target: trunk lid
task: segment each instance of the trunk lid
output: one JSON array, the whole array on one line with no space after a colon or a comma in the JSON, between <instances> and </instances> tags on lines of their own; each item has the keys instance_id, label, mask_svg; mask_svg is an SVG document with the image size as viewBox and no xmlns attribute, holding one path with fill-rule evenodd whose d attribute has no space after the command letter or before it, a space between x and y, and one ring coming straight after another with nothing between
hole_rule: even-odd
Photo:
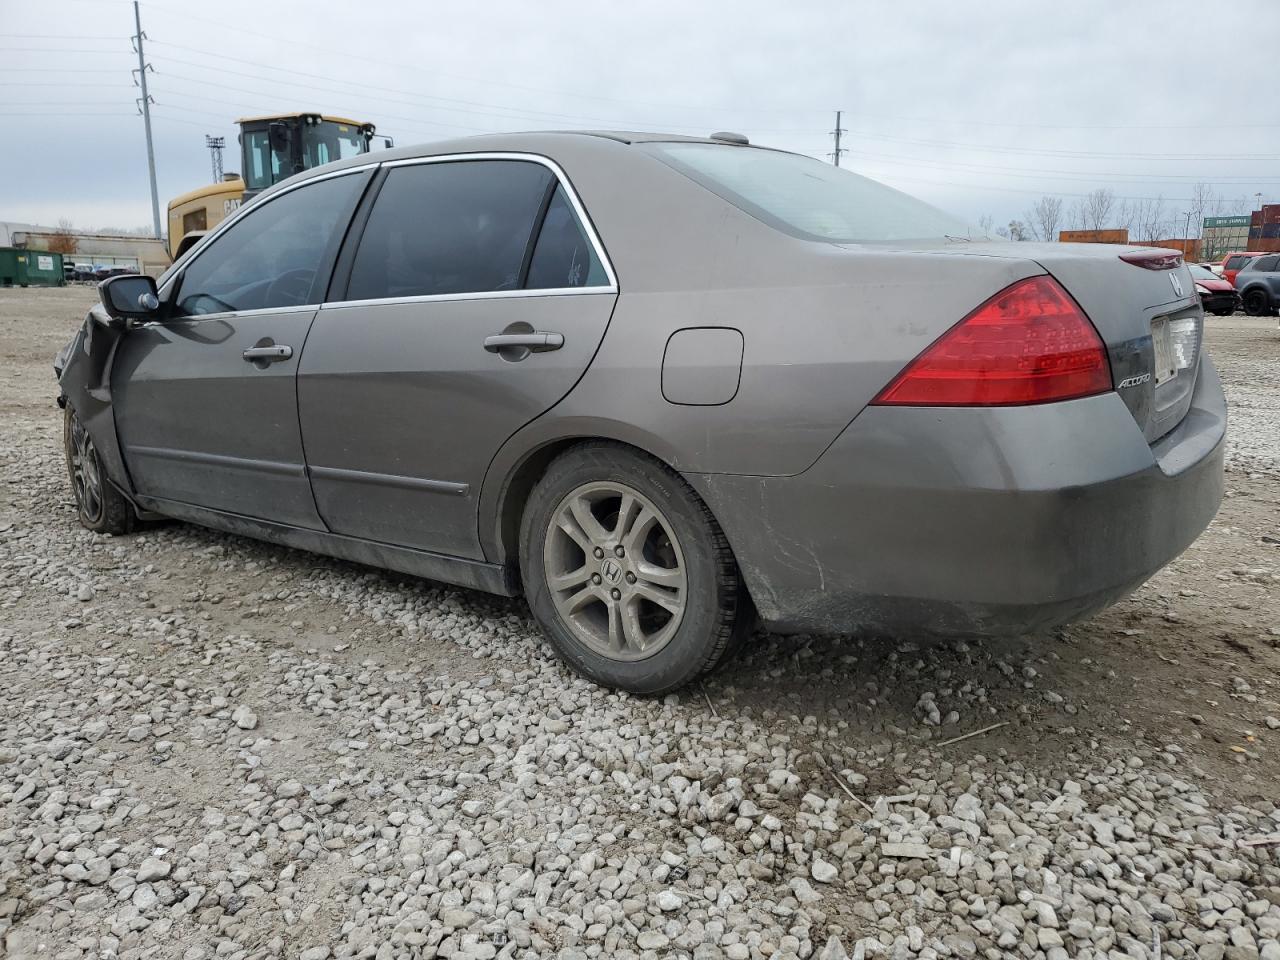
<instances>
[{"instance_id":1,"label":"trunk lid","mask_svg":"<svg viewBox=\"0 0 1280 960\"><path fill-rule=\"evenodd\" d=\"M1098 244L1044 243L948 243L945 252L1035 261L1075 298L1097 329L1107 347L1115 387L1150 444L1177 426L1189 408L1197 372L1203 333L1203 312L1193 278L1184 263L1172 269L1149 269L1121 260L1121 254L1149 251L1153 248Z\"/></svg>"}]
</instances>

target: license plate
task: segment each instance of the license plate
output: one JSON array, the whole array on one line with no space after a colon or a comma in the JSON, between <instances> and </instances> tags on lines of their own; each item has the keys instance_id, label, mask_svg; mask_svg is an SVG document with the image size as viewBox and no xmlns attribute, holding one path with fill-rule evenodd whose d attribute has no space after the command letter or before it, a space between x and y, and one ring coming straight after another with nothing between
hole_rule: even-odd
<instances>
[{"instance_id":1,"label":"license plate","mask_svg":"<svg viewBox=\"0 0 1280 960\"><path fill-rule=\"evenodd\" d=\"M1152 322L1152 335L1155 358L1155 382L1157 386L1166 382L1177 375L1177 363L1169 323L1166 319L1160 319Z\"/></svg>"}]
</instances>

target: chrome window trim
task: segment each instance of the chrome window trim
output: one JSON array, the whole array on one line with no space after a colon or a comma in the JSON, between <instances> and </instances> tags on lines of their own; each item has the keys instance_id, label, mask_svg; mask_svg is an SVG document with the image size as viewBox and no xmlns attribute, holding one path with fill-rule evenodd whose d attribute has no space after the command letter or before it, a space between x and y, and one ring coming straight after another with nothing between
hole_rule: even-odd
<instances>
[{"instance_id":1,"label":"chrome window trim","mask_svg":"<svg viewBox=\"0 0 1280 960\"><path fill-rule=\"evenodd\" d=\"M170 325L178 323L208 320L250 318L263 315L279 315L312 311L317 311L321 305L317 304L295 305L278 307L258 308L250 310L228 311L205 314L197 314L173 318L163 321L163 325Z\"/></svg>"},{"instance_id":2,"label":"chrome window trim","mask_svg":"<svg viewBox=\"0 0 1280 960\"><path fill-rule=\"evenodd\" d=\"M260 195L246 204L242 204L231 216L227 217L197 243L171 266L172 276L163 276L158 292L162 300L168 295L171 286L182 273L225 231L236 223L250 211L257 209L273 200L310 184L380 167L380 162L371 162L314 176L267 194Z\"/></svg>"},{"instance_id":3,"label":"chrome window trim","mask_svg":"<svg viewBox=\"0 0 1280 960\"><path fill-rule=\"evenodd\" d=\"M578 287L496 291L486 291L450 294L421 295L341 301L331 301L320 305L320 310L327 310L366 306L479 300L520 299L540 297L598 295L616 295L616 289L602 286L584 288Z\"/></svg>"},{"instance_id":4,"label":"chrome window trim","mask_svg":"<svg viewBox=\"0 0 1280 960\"><path fill-rule=\"evenodd\" d=\"M381 304L505 298L510 297L618 294L617 276L602 243L577 194L564 171L554 160L541 154L512 151L495 152L457 153L403 159L383 162L381 166L389 169L438 163L469 161L504 160L538 163L549 169L564 192L596 255L604 269L609 283L605 285L559 288L483 291L467 293L424 295L332 301L323 304L322 309Z\"/></svg>"}]
</instances>

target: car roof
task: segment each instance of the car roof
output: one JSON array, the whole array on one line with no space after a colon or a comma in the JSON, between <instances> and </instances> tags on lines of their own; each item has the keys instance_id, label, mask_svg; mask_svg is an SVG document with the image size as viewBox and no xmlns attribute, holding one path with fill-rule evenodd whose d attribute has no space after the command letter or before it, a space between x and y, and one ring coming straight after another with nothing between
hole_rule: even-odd
<instances>
[{"instance_id":1,"label":"car roof","mask_svg":"<svg viewBox=\"0 0 1280 960\"><path fill-rule=\"evenodd\" d=\"M594 130L547 130L484 134L416 144L358 155L313 168L283 182L289 183L345 168L458 153L507 152L544 153L555 145L586 150L607 144L615 146L654 142L686 142L716 144L726 144L731 142L714 138L653 132ZM771 149L749 145L733 144L746 149Z\"/></svg>"}]
</instances>

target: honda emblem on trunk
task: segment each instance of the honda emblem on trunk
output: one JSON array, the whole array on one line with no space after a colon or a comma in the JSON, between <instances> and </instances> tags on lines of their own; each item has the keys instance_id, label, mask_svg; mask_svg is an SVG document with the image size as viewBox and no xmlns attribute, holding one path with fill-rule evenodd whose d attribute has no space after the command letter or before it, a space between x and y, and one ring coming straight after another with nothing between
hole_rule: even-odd
<instances>
[{"instance_id":1,"label":"honda emblem on trunk","mask_svg":"<svg viewBox=\"0 0 1280 960\"><path fill-rule=\"evenodd\" d=\"M1183 288L1179 277L1176 272L1170 272L1169 277L1170 281L1176 296L1181 298L1183 295Z\"/></svg>"}]
</instances>

